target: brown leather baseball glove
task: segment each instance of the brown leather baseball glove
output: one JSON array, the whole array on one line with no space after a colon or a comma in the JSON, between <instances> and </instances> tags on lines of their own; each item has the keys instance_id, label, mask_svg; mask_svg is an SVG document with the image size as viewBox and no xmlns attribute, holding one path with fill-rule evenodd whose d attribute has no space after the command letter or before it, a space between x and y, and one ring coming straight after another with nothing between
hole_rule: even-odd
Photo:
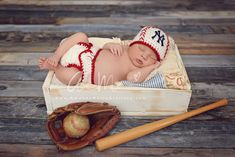
<instances>
[{"instance_id":1,"label":"brown leather baseball glove","mask_svg":"<svg viewBox=\"0 0 235 157\"><path fill-rule=\"evenodd\" d=\"M68 105L64 107L57 108L54 112L49 115L47 121L47 128L49 135L54 143L57 145L58 150L63 151L67 151L72 150L79 149L91 144L96 140L102 137L112 129L119 120L120 116L120 112L117 108L106 103L105 103L104 103L82 102L84 103L73 103ZM80 138L72 138L67 136L63 128L63 120L70 112L74 112L80 115L84 115L88 116L90 123L90 128L88 132L83 136Z\"/></svg>"}]
</instances>

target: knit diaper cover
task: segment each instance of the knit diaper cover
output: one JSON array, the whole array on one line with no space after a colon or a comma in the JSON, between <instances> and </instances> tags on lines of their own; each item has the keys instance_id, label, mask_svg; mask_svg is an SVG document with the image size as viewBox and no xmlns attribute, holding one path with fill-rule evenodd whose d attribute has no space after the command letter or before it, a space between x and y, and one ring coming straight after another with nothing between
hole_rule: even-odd
<instances>
[{"instance_id":1,"label":"knit diaper cover","mask_svg":"<svg viewBox=\"0 0 235 157\"><path fill-rule=\"evenodd\" d=\"M70 48L62 57L60 61L60 64L65 67L74 67L78 69L78 70L82 72L82 78L80 82L94 84L94 80L95 62L97 57L102 49L99 49L99 48L92 45L92 43L88 43L80 42L79 43Z\"/></svg>"}]
</instances>

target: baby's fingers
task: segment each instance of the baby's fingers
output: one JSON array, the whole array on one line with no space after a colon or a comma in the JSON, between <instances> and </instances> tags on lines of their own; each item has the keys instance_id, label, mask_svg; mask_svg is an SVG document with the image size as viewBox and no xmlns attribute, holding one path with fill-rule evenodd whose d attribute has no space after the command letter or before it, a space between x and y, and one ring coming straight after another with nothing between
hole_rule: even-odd
<instances>
[{"instance_id":1,"label":"baby's fingers","mask_svg":"<svg viewBox=\"0 0 235 157\"><path fill-rule=\"evenodd\" d=\"M119 49L119 56L121 56L122 55L124 50L123 51L123 47L120 46Z\"/></svg>"},{"instance_id":2,"label":"baby's fingers","mask_svg":"<svg viewBox=\"0 0 235 157\"><path fill-rule=\"evenodd\" d=\"M111 50L112 54L116 55L116 51L115 48L112 48Z\"/></svg>"},{"instance_id":3,"label":"baby's fingers","mask_svg":"<svg viewBox=\"0 0 235 157\"><path fill-rule=\"evenodd\" d=\"M119 55L119 48L117 47L115 48L116 54L118 57Z\"/></svg>"},{"instance_id":4,"label":"baby's fingers","mask_svg":"<svg viewBox=\"0 0 235 157\"><path fill-rule=\"evenodd\" d=\"M117 47L115 48L116 52L116 55L119 56L120 52L119 48Z\"/></svg>"},{"instance_id":5,"label":"baby's fingers","mask_svg":"<svg viewBox=\"0 0 235 157\"><path fill-rule=\"evenodd\" d=\"M121 56L122 52L122 48L120 47L116 47L117 56Z\"/></svg>"}]
</instances>

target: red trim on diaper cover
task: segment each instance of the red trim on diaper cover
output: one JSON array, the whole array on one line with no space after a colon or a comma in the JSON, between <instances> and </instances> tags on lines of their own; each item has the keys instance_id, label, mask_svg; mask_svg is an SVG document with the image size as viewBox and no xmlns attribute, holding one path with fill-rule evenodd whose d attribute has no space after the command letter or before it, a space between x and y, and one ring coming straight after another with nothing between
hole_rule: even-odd
<instances>
[{"instance_id":1,"label":"red trim on diaper cover","mask_svg":"<svg viewBox=\"0 0 235 157\"><path fill-rule=\"evenodd\" d=\"M78 64L73 64L69 63L66 67L72 67L76 68L80 71L82 72L82 67L77 65Z\"/></svg>"},{"instance_id":2,"label":"red trim on diaper cover","mask_svg":"<svg viewBox=\"0 0 235 157\"><path fill-rule=\"evenodd\" d=\"M92 43L80 42L78 42L79 45L84 46L88 49L89 49L94 45Z\"/></svg>"},{"instance_id":3,"label":"red trim on diaper cover","mask_svg":"<svg viewBox=\"0 0 235 157\"><path fill-rule=\"evenodd\" d=\"M94 84L95 84L94 78L95 72L95 63L98 56L101 50L102 52L102 49L99 49L96 53L92 61L92 65L91 69L92 67L91 76L91 83Z\"/></svg>"},{"instance_id":4,"label":"red trim on diaper cover","mask_svg":"<svg viewBox=\"0 0 235 157\"><path fill-rule=\"evenodd\" d=\"M80 71L82 72L82 78L81 83L83 81L84 77L83 63L81 59L81 54L88 52L91 52L92 53L90 49L93 45L92 43L80 42L77 43L80 45L86 47L86 50L82 51L78 56L78 61L79 59L80 66L79 66L75 64L68 64L71 66L76 68Z\"/></svg>"},{"instance_id":5,"label":"red trim on diaper cover","mask_svg":"<svg viewBox=\"0 0 235 157\"><path fill-rule=\"evenodd\" d=\"M87 52L91 53L93 52L89 49L88 49L86 50L85 50L79 54L78 59L81 65L82 71L82 78L81 83L84 79L84 69L83 66L84 68L83 63L81 57L82 54L85 53L89 53Z\"/></svg>"},{"instance_id":6,"label":"red trim on diaper cover","mask_svg":"<svg viewBox=\"0 0 235 157\"><path fill-rule=\"evenodd\" d=\"M66 67L72 67L77 68L81 73L82 71L82 79L83 81L84 73L82 66L83 67L82 65L81 65L80 66L76 64L69 63ZM79 54L79 55L83 53L86 51L89 51L90 49L93 45L92 43L79 42L78 44L82 46L86 47L86 50L85 50ZM80 58L79 60L79 56L78 57L79 62L80 60L80 64L81 64L82 64Z\"/></svg>"}]
</instances>

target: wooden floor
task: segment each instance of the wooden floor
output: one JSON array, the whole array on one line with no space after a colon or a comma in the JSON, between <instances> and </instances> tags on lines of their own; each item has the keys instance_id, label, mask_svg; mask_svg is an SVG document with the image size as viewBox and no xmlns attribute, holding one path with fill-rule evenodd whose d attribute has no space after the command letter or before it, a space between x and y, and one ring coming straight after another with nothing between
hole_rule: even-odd
<instances>
[{"instance_id":1,"label":"wooden floor","mask_svg":"<svg viewBox=\"0 0 235 157\"><path fill-rule=\"evenodd\" d=\"M126 1L116 0L94 0L90 1L84 0L77 1L73 0L42 0L38 1L18 0L7 1L1 0L0 5L0 156L8 157L29 156L54 156L114 156L125 156L129 157L144 156L154 156L179 157L183 156L192 157L219 157L223 156L232 157L235 153L235 1L209 0L171 0L167 1L161 0L130 0ZM189 110L195 109L221 98L229 98L229 105L197 116L141 138L100 153L96 151L93 145L77 151L62 154L57 152L56 148L48 137L45 125L47 114L42 89L42 84L48 71L39 70L37 66L37 60L39 56L47 56L52 53L61 39L73 33L80 31L86 32L89 36L108 37L120 37L124 39L131 39L136 33L141 25L158 25L174 38L178 46L191 82L193 92ZM118 132L162 118L163 117L122 117L120 121L110 134Z\"/></svg>"}]
</instances>

